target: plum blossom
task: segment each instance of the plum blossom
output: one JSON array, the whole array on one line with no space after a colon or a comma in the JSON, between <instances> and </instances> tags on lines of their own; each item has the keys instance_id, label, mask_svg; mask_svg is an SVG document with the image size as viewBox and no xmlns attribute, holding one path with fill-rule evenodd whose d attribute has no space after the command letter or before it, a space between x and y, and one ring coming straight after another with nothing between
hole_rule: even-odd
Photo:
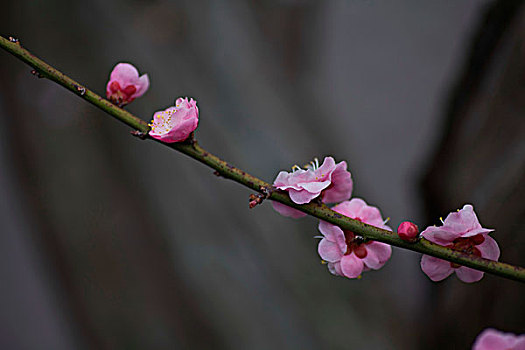
<instances>
[{"instance_id":1,"label":"plum blossom","mask_svg":"<svg viewBox=\"0 0 525 350\"><path fill-rule=\"evenodd\" d=\"M423 231L421 235L431 242L465 253L492 260L498 260L500 253L499 248L495 240L487 234L494 230L483 228L479 222L472 205L464 205L463 209L450 213L440 227L430 226ZM470 283L478 281L483 277L483 272L479 271L427 255L423 255L421 262L421 267L423 271L431 280L436 282L444 279L455 272L460 280L464 282Z\"/></svg>"},{"instance_id":2,"label":"plum blossom","mask_svg":"<svg viewBox=\"0 0 525 350\"><path fill-rule=\"evenodd\" d=\"M514 335L516 334L502 332L491 328L486 328L483 332L479 334L474 343L472 350L525 350L525 334L519 335Z\"/></svg>"},{"instance_id":3,"label":"plum blossom","mask_svg":"<svg viewBox=\"0 0 525 350\"><path fill-rule=\"evenodd\" d=\"M350 231L343 230L339 227L324 221L320 221L319 225L319 229L323 236L319 244L318 249L319 254L323 260L327 262L328 268L331 273L335 275L351 278L356 278L360 276L362 272L372 269L376 270L381 268L391 256L391 247L384 243L373 241L368 241ZM392 231L385 223L378 208L372 206L368 206L364 200L358 198L354 198L349 201L345 201L332 208L335 211L349 217L370 225Z\"/></svg>"},{"instance_id":4,"label":"plum blossom","mask_svg":"<svg viewBox=\"0 0 525 350\"><path fill-rule=\"evenodd\" d=\"M287 191L293 203L302 204L308 203L316 197L321 196L323 203L334 203L349 199L351 195L353 187L353 183L350 172L347 169L347 163L343 161L336 164L334 158L329 156L325 158L321 166L316 158L305 170L295 165L292 169L292 172L281 171L275 180L273 185L278 189ZM272 202L274 209L282 215L297 218L307 215L295 209L274 201Z\"/></svg>"},{"instance_id":5,"label":"plum blossom","mask_svg":"<svg viewBox=\"0 0 525 350\"><path fill-rule=\"evenodd\" d=\"M115 66L110 75L110 78L107 84L106 91L106 95L109 100L115 104L121 107L131 102L135 99L143 95L149 89L149 79L147 74L140 76L136 68L132 65L128 63L120 63Z\"/></svg>"},{"instance_id":6,"label":"plum blossom","mask_svg":"<svg viewBox=\"0 0 525 350\"><path fill-rule=\"evenodd\" d=\"M407 221L401 223L398 227L397 232L400 238L405 241L412 242L416 241L418 237L419 233L419 231L418 227L414 223Z\"/></svg>"},{"instance_id":7,"label":"plum blossom","mask_svg":"<svg viewBox=\"0 0 525 350\"><path fill-rule=\"evenodd\" d=\"M180 142L186 140L195 129L197 128L199 120L199 113L198 108L194 99L182 98L177 98L175 106L170 107L163 111L159 111L154 114L152 122L150 123L151 129L149 135L154 138L167 143Z\"/></svg>"}]
</instances>

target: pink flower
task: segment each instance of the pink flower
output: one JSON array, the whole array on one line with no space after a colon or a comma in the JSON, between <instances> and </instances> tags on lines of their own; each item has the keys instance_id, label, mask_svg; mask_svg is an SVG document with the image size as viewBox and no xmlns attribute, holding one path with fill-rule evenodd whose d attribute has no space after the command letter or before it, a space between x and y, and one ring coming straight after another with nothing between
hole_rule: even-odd
<instances>
[{"instance_id":1,"label":"pink flower","mask_svg":"<svg viewBox=\"0 0 525 350\"><path fill-rule=\"evenodd\" d=\"M318 246L318 252L322 259L326 261L330 272L335 275L344 276L350 278L356 278L360 276L362 272L371 269L377 270L381 268L391 256L391 247L384 243L373 241L368 241L350 231L344 231L340 228L322 220L319 225L319 230L324 235ZM343 202L335 206L333 210L349 217L382 229L391 230L385 223L378 208L367 205L364 200L357 198L353 198L352 200Z\"/></svg>"},{"instance_id":2,"label":"pink flower","mask_svg":"<svg viewBox=\"0 0 525 350\"><path fill-rule=\"evenodd\" d=\"M195 100L186 98L178 98L176 101L176 106L169 107L165 110L154 113L153 119L150 125L151 127L150 136L161 141L168 143L178 142L186 140L195 129L197 128L199 119L199 112Z\"/></svg>"},{"instance_id":3,"label":"pink flower","mask_svg":"<svg viewBox=\"0 0 525 350\"><path fill-rule=\"evenodd\" d=\"M500 253L499 248L495 240L487 234L494 230L490 229L482 228L473 209L472 205L465 205L463 209L450 213L440 227L432 226L424 230L421 235L430 241L439 245L446 246L458 251L492 260L498 260ZM430 256L423 255L421 262L421 267L424 273L433 281L440 281L444 279L455 271L459 279L465 282L470 283L478 281L483 277L483 272L466 267Z\"/></svg>"},{"instance_id":4,"label":"pink flower","mask_svg":"<svg viewBox=\"0 0 525 350\"><path fill-rule=\"evenodd\" d=\"M417 226L414 223L407 221L401 223L398 227L397 232L400 238L405 241L412 242L416 241L419 234L419 230Z\"/></svg>"},{"instance_id":5,"label":"pink flower","mask_svg":"<svg viewBox=\"0 0 525 350\"><path fill-rule=\"evenodd\" d=\"M137 70L133 65L126 63L120 63L115 66L110 75L110 79L106 88L106 95L109 100L115 104L121 107L131 102L136 98L141 96L149 89L149 79L147 74L140 76Z\"/></svg>"},{"instance_id":6,"label":"pink flower","mask_svg":"<svg viewBox=\"0 0 525 350\"><path fill-rule=\"evenodd\" d=\"M474 344L472 350L525 350L525 334L520 335L516 335L511 333L507 333L501 332L495 329L488 328L483 331L476 339Z\"/></svg>"},{"instance_id":7,"label":"pink flower","mask_svg":"<svg viewBox=\"0 0 525 350\"><path fill-rule=\"evenodd\" d=\"M320 195L324 203L336 203L350 198L353 187L353 183L350 172L347 169L347 165L345 161L336 164L333 157L326 157L320 167L317 159L304 169L294 166L291 172L281 171L278 175L274 182L275 187L288 192L292 201L298 204L304 204L309 202ZM305 216L306 214L280 203L272 202L274 209L283 215L296 218Z\"/></svg>"}]
</instances>

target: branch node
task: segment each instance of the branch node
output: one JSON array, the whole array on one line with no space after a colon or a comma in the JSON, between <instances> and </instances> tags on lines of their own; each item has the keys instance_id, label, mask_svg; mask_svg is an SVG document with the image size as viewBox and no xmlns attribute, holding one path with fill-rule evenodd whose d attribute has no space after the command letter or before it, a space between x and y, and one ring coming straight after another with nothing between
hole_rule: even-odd
<instances>
[{"instance_id":1,"label":"branch node","mask_svg":"<svg viewBox=\"0 0 525 350\"><path fill-rule=\"evenodd\" d=\"M251 209L258 205L262 204L262 202L266 199L270 198L271 195L275 189L273 186L260 186L259 189L261 193L253 194L252 193L249 197L249 208Z\"/></svg>"},{"instance_id":2,"label":"branch node","mask_svg":"<svg viewBox=\"0 0 525 350\"><path fill-rule=\"evenodd\" d=\"M19 39L15 38L16 37L9 36L9 41L13 43L15 43L19 45L20 45L20 43Z\"/></svg>"},{"instance_id":3,"label":"branch node","mask_svg":"<svg viewBox=\"0 0 525 350\"><path fill-rule=\"evenodd\" d=\"M274 186L267 187L265 186L260 186L260 188L259 188L261 192L264 197L263 199L268 199L274 191L276 189L272 187Z\"/></svg>"},{"instance_id":4,"label":"branch node","mask_svg":"<svg viewBox=\"0 0 525 350\"><path fill-rule=\"evenodd\" d=\"M147 133L137 130L133 130L129 132L132 133L130 134L136 137L137 137L142 140L146 139L147 135Z\"/></svg>"},{"instance_id":5,"label":"branch node","mask_svg":"<svg viewBox=\"0 0 525 350\"><path fill-rule=\"evenodd\" d=\"M84 96L86 92L86 88L82 86L78 85L75 85L75 87L77 91L78 93L79 91L80 96Z\"/></svg>"},{"instance_id":6,"label":"branch node","mask_svg":"<svg viewBox=\"0 0 525 350\"><path fill-rule=\"evenodd\" d=\"M37 77L38 78L43 78L44 76L39 72L35 69L34 68L31 72L31 74Z\"/></svg>"},{"instance_id":7,"label":"branch node","mask_svg":"<svg viewBox=\"0 0 525 350\"><path fill-rule=\"evenodd\" d=\"M256 194L251 194L249 197L249 208L252 209L256 206L260 204L264 201L266 195L259 193Z\"/></svg>"}]
</instances>

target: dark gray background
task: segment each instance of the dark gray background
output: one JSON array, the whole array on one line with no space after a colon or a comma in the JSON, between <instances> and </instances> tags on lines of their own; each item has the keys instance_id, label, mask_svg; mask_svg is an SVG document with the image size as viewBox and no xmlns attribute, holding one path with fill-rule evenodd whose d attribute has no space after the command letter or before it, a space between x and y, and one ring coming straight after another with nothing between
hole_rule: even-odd
<instances>
[{"instance_id":1,"label":"dark gray background","mask_svg":"<svg viewBox=\"0 0 525 350\"><path fill-rule=\"evenodd\" d=\"M439 337L451 340L448 348L465 348L485 326L494 326L516 332L523 331L523 303L504 301L506 317L496 317L489 307L498 296L498 283L517 296L525 294L523 286L488 275L479 283L467 286L454 277L435 285L419 270L420 255L394 248L392 258L382 270L365 274L360 281L331 277L317 254L317 221L311 218L294 221L277 215L268 203L249 211L247 189L214 176L211 170L175 152L128 136L129 129L54 83L32 77L28 67L2 51L0 55L0 222L0 346L7 349L137 348L312 349L432 349L429 336L442 324L459 324L440 331ZM9 1L0 15L0 34L17 36L30 51L102 95L111 69L119 61L130 61L150 76L151 89L127 108L148 121L154 111L170 106L179 95L197 99L201 117L197 138L203 147L258 177L271 182L279 171L327 155L347 161L354 178L354 194L379 207L394 227L408 218L422 225L438 223L438 218L474 200L469 197L447 202L446 209L427 214L420 184L444 136L450 92L465 69L474 35L479 29L490 1L101 1ZM432 317L438 304L467 316L471 310L464 304L455 301L453 291L474 295L484 288L491 294L480 302L485 311L468 330L456 318ZM493 227L497 222L481 219L483 226Z\"/></svg>"}]
</instances>

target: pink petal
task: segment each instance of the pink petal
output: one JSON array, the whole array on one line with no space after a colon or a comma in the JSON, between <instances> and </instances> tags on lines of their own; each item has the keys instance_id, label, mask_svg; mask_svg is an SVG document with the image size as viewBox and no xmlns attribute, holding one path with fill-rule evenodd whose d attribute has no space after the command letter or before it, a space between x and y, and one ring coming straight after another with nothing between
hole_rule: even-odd
<instances>
[{"instance_id":1,"label":"pink petal","mask_svg":"<svg viewBox=\"0 0 525 350\"><path fill-rule=\"evenodd\" d=\"M343 255L343 254L336 243L331 242L324 238L320 241L318 248L318 252L322 259L328 262L334 263L340 261Z\"/></svg>"},{"instance_id":2,"label":"pink petal","mask_svg":"<svg viewBox=\"0 0 525 350\"><path fill-rule=\"evenodd\" d=\"M337 226L336 226L324 221L320 221L319 226L319 231L323 234L326 239L330 241L338 244L341 251L346 253L347 247L344 232Z\"/></svg>"},{"instance_id":3,"label":"pink petal","mask_svg":"<svg viewBox=\"0 0 525 350\"><path fill-rule=\"evenodd\" d=\"M351 218L355 218L362 208L366 206L366 202L363 200L359 198L353 198L349 201L346 201L341 203L337 205L332 208L333 210Z\"/></svg>"},{"instance_id":4,"label":"pink petal","mask_svg":"<svg viewBox=\"0 0 525 350\"><path fill-rule=\"evenodd\" d=\"M148 89L150 84L148 75L146 74L145 74L139 77L135 85L137 89L137 90L132 96L133 98L137 98L142 96Z\"/></svg>"},{"instance_id":5,"label":"pink petal","mask_svg":"<svg viewBox=\"0 0 525 350\"><path fill-rule=\"evenodd\" d=\"M317 195L316 196L320 194L322 190L323 190L329 186L330 186L331 182L330 180L325 180L327 181L306 182L301 182L297 184L298 186L307 191L311 193L315 193Z\"/></svg>"},{"instance_id":6,"label":"pink petal","mask_svg":"<svg viewBox=\"0 0 525 350\"><path fill-rule=\"evenodd\" d=\"M307 214L281 203L276 201L271 201L272 205L274 209L275 210L282 215L287 217L296 218L300 218L306 216Z\"/></svg>"},{"instance_id":7,"label":"pink petal","mask_svg":"<svg viewBox=\"0 0 525 350\"><path fill-rule=\"evenodd\" d=\"M473 346L472 350L497 350L501 349L518 350L525 350L525 335L516 335L511 333L507 333L496 330L497 329L488 328L478 335Z\"/></svg>"},{"instance_id":8,"label":"pink petal","mask_svg":"<svg viewBox=\"0 0 525 350\"><path fill-rule=\"evenodd\" d=\"M347 165L345 161L341 161L343 162L338 163L331 177L332 182L331 186L326 189L323 193L323 202L328 203L334 203L343 201L349 199L351 196L353 188L353 183L350 172L347 171Z\"/></svg>"},{"instance_id":9,"label":"pink petal","mask_svg":"<svg viewBox=\"0 0 525 350\"><path fill-rule=\"evenodd\" d=\"M138 70L132 65L128 63L118 63L114 68L110 76L110 80L115 80L119 82L122 88L128 85L134 85L139 76Z\"/></svg>"},{"instance_id":10,"label":"pink petal","mask_svg":"<svg viewBox=\"0 0 525 350\"><path fill-rule=\"evenodd\" d=\"M461 235L461 237L470 237L474 236L478 234L487 234L495 230L493 229L488 229L480 227L480 228L473 229L466 232Z\"/></svg>"},{"instance_id":11,"label":"pink petal","mask_svg":"<svg viewBox=\"0 0 525 350\"><path fill-rule=\"evenodd\" d=\"M274 186L282 190L286 190L290 188L293 188L297 190L300 190L301 188L292 183L291 178L294 174L284 171L280 171L276 178L274 182ZM301 171L305 172L304 170L300 170L297 172Z\"/></svg>"},{"instance_id":12,"label":"pink petal","mask_svg":"<svg viewBox=\"0 0 525 350\"><path fill-rule=\"evenodd\" d=\"M359 218L365 223L381 228L391 230L388 226L384 225L384 221L378 208L372 206L368 206L365 201L359 198L353 198L349 201L346 201L339 204L332 208L333 210L351 218Z\"/></svg>"},{"instance_id":13,"label":"pink petal","mask_svg":"<svg viewBox=\"0 0 525 350\"><path fill-rule=\"evenodd\" d=\"M343 274L341 268L340 262L335 262L337 263L328 263L327 266L329 271L334 275L339 276L343 276Z\"/></svg>"},{"instance_id":14,"label":"pink petal","mask_svg":"<svg viewBox=\"0 0 525 350\"><path fill-rule=\"evenodd\" d=\"M441 245L447 245L453 242L455 239L460 237L460 234L450 231L444 230L443 227L430 226L425 229L421 234L421 236L434 243Z\"/></svg>"},{"instance_id":15,"label":"pink petal","mask_svg":"<svg viewBox=\"0 0 525 350\"><path fill-rule=\"evenodd\" d=\"M391 256L392 250L390 245L379 242L374 241L366 245L367 253L366 257L362 259L365 265L370 268L376 270L381 268Z\"/></svg>"},{"instance_id":16,"label":"pink petal","mask_svg":"<svg viewBox=\"0 0 525 350\"><path fill-rule=\"evenodd\" d=\"M464 282L469 283L477 282L477 281L481 280L484 274L483 272L466 267L462 266L455 270L457 277Z\"/></svg>"},{"instance_id":17,"label":"pink petal","mask_svg":"<svg viewBox=\"0 0 525 350\"><path fill-rule=\"evenodd\" d=\"M351 253L350 255L346 255L342 257L340 262L343 275L349 278L356 278L360 276L363 270L364 265L362 260L358 258L355 254Z\"/></svg>"},{"instance_id":18,"label":"pink petal","mask_svg":"<svg viewBox=\"0 0 525 350\"><path fill-rule=\"evenodd\" d=\"M335 169L336 167L335 161L334 158L329 156L330 157L325 157L323 163L319 168L314 171L315 177L322 181L323 180L328 179L330 182L331 175Z\"/></svg>"},{"instance_id":19,"label":"pink petal","mask_svg":"<svg viewBox=\"0 0 525 350\"><path fill-rule=\"evenodd\" d=\"M431 280L435 282L440 281L444 279L454 272L453 268L451 267L450 262L426 255L423 255L421 261L421 269Z\"/></svg>"},{"instance_id":20,"label":"pink petal","mask_svg":"<svg viewBox=\"0 0 525 350\"><path fill-rule=\"evenodd\" d=\"M444 226L446 226L448 230L459 233L465 233L473 229L482 228L473 209L472 205L465 205L460 211L450 213L447 217L444 222Z\"/></svg>"},{"instance_id":21,"label":"pink petal","mask_svg":"<svg viewBox=\"0 0 525 350\"><path fill-rule=\"evenodd\" d=\"M491 237L485 234L484 238L485 238L484 242L479 245L474 246L481 252L481 257L488 259L497 261L499 258L500 254L500 250L498 245L496 241Z\"/></svg>"},{"instance_id":22,"label":"pink petal","mask_svg":"<svg viewBox=\"0 0 525 350\"><path fill-rule=\"evenodd\" d=\"M319 195L319 193L311 193L305 190L302 190L298 191L294 189L290 189L288 190L290 198L294 203L299 204L304 204L308 203L313 199Z\"/></svg>"},{"instance_id":23,"label":"pink petal","mask_svg":"<svg viewBox=\"0 0 525 350\"><path fill-rule=\"evenodd\" d=\"M280 172L274 182L274 186L282 190L294 189L299 191L303 189L298 183L305 183L314 180L315 176L314 176L313 172L300 169L290 173L283 171Z\"/></svg>"},{"instance_id":24,"label":"pink petal","mask_svg":"<svg viewBox=\"0 0 525 350\"><path fill-rule=\"evenodd\" d=\"M371 206L367 206L362 208L360 212L356 215L361 218L363 222L383 229L384 221L381 216L381 214L378 208Z\"/></svg>"}]
</instances>

